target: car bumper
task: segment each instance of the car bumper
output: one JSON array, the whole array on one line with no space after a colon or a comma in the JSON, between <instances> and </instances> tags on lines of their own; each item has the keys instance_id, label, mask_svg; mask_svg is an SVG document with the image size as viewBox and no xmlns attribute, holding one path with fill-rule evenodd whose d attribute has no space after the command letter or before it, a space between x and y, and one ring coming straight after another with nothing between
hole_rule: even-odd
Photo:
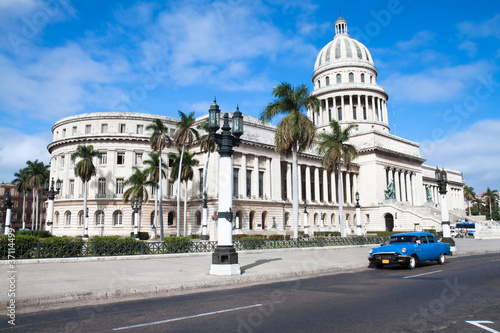
<instances>
[{"instance_id":1,"label":"car bumper","mask_svg":"<svg viewBox=\"0 0 500 333\"><path fill-rule=\"evenodd\" d=\"M395 254L374 254L368 258L370 264L382 265L391 264L400 264L404 265L409 263L410 261L410 256L406 256Z\"/></svg>"}]
</instances>

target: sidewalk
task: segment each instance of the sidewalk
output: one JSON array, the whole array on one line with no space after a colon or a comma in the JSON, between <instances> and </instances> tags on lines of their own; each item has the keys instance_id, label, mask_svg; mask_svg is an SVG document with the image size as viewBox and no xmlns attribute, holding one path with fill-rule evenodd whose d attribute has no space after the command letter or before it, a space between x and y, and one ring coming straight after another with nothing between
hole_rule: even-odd
<instances>
[{"instance_id":1,"label":"sidewalk","mask_svg":"<svg viewBox=\"0 0 500 333\"><path fill-rule=\"evenodd\" d=\"M0 279L8 286L9 271L15 271L16 312L37 311L50 308L91 304L134 299L146 296L163 296L226 287L235 287L336 273L366 269L368 265L368 251L374 245L348 246L316 248L239 251L239 262L242 272L240 276L210 276L211 253L109 257L47 259L19 261L12 270L6 261L0 263ZM500 240L457 239L457 252L453 255L460 256L494 252L500 253ZM1 288L0 301L4 304L9 303L8 288Z\"/></svg>"}]
</instances>

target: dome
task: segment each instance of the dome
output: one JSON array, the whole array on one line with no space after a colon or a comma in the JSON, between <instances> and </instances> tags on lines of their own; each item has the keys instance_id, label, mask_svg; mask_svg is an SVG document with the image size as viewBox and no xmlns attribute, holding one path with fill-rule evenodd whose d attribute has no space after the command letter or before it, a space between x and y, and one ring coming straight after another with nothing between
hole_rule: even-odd
<instances>
[{"instance_id":1,"label":"dome","mask_svg":"<svg viewBox=\"0 0 500 333\"><path fill-rule=\"evenodd\" d=\"M314 71L315 75L319 71L338 67L351 66L356 66L367 67L375 71L375 67L370 53L364 45L358 41L350 37L347 30L347 22L344 18L340 17L335 22L335 35L333 40L323 47L318 56L315 64Z\"/></svg>"}]
</instances>

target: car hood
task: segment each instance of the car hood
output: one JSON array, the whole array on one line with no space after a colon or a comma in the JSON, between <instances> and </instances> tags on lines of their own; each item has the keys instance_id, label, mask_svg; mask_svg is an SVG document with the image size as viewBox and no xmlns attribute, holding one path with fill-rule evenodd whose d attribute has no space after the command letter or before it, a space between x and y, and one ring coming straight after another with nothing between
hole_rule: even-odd
<instances>
[{"instance_id":1,"label":"car hood","mask_svg":"<svg viewBox=\"0 0 500 333\"><path fill-rule=\"evenodd\" d=\"M406 249L415 247L415 244L411 243L397 243L395 244L391 244L383 245L379 247L375 248L372 248L372 254L381 253L398 253L400 254L404 252L402 252L402 248L406 248Z\"/></svg>"}]
</instances>

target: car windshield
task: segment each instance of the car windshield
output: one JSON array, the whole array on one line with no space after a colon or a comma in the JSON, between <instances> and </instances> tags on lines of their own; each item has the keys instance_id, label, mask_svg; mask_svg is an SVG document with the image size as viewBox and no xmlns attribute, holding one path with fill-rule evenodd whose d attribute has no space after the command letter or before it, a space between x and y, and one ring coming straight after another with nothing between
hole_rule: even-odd
<instances>
[{"instance_id":1,"label":"car windshield","mask_svg":"<svg viewBox=\"0 0 500 333\"><path fill-rule=\"evenodd\" d=\"M391 236L390 242L391 244L396 243L415 243L418 238L415 236L393 236L392 238Z\"/></svg>"}]
</instances>

